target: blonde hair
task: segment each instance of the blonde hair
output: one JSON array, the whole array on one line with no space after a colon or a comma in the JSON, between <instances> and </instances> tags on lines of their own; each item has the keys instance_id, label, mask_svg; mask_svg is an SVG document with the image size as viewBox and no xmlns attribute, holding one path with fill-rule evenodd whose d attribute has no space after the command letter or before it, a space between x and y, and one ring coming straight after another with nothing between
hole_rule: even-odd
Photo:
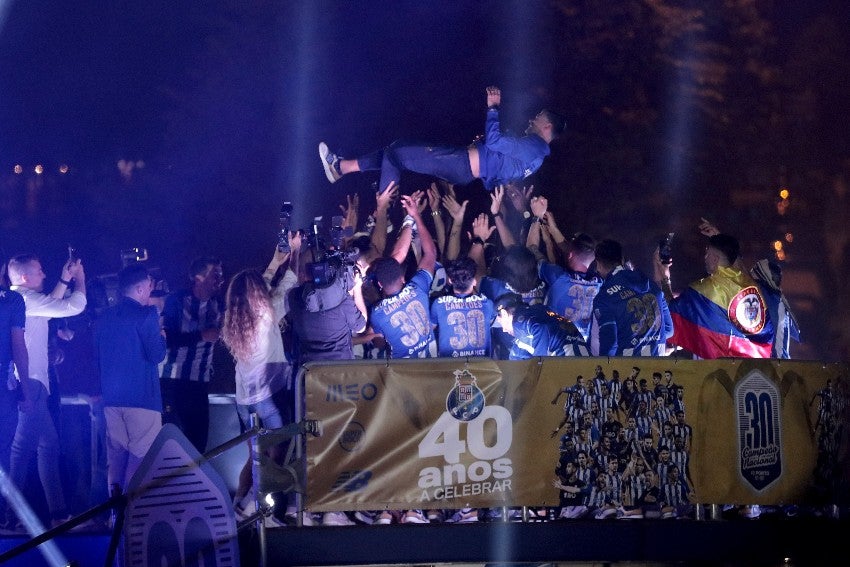
<instances>
[{"instance_id":1,"label":"blonde hair","mask_svg":"<svg viewBox=\"0 0 850 567\"><path fill-rule=\"evenodd\" d=\"M222 331L222 339L237 361L248 359L256 348L258 323L264 314L269 314L273 310L269 289L259 272L255 270L242 270L231 279L226 294L226 306Z\"/></svg>"}]
</instances>

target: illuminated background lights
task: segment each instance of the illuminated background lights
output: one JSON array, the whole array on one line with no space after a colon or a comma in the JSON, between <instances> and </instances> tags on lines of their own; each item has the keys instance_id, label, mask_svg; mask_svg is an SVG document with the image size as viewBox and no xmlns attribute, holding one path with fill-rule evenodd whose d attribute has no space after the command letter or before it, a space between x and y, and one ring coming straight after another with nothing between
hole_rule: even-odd
<instances>
[{"instance_id":1,"label":"illuminated background lights","mask_svg":"<svg viewBox=\"0 0 850 567\"><path fill-rule=\"evenodd\" d=\"M34 172L38 175L40 175L43 173L44 169L42 165L41 164L37 164L34 168Z\"/></svg>"},{"instance_id":2,"label":"illuminated background lights","mask_svg":"<svg viewBox=\"0 0 850 567\"><path fill-rule=\"evenodd\" d=\"M20 164L16 164L13 169L14 173L16 174L20 174L23 172L23 168Z\"/></svg>"}]
</instances>

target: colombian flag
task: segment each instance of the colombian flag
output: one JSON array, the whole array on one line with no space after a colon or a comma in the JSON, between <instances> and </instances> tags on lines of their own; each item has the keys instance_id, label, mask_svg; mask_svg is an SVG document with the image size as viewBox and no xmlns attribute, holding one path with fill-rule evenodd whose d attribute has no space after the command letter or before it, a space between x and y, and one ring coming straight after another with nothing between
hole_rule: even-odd
<instances>
[{"instance_id":1,"label":"colombian flag","mask_svg":"<svg viewBox=\"0 0 850 567\"><path fill-rule=\"evenodd\" d=\"M692 283L670 306L674 329L674 335L668 342L688 350L705 359L725 357L758 358L770 358L774 334L774 326L769 318L765 300L757 284L749 275L734 268L721 267L712 275Z\"/></svg>"}]
</instances>

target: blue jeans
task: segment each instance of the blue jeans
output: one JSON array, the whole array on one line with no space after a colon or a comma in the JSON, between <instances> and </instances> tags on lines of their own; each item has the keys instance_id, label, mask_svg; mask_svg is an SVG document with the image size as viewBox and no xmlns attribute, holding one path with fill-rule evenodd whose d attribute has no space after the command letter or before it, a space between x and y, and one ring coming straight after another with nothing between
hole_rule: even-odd
<instances>
[{"instance_id":1,"label":"blue jeans","mask_svg":"<svg viewBox=\"0 0 850 567\"><path fill-rule=\"evenodd\" d=\"M293 413L292 392L285 387L270 397L253 404L236 404L237 412L244 428L250 428L250 413L256 413L263 427L267 429L276 429L293 422ZM243 467L240 474L235 496L237 501L247 494L254 481L250 457ZM283 447L279 446L271 451L273 459L279 460L283 453ZM291 495L287 495L283 508L291 501Z\"/></svg>"},{"instance_id":2,"label":"blue jeans","mask_svg":"<svg viewBox=\"0 0 850 567\"><path fill-rule=\"evenodd\" d=\"M253 404L244 405L236 404L237 412L244 428L250 428L250 413L257 413L262 425L267 429L276 429L292 422L293 418L289 392L285 387L270 397Z\"/></svg>"},{"instance_id":3,"label":"blue jeans","mask_svg":"<svg viewBox=\"0 0 850 567\"><path fill-rule=\"evenodd\" d=\"M67 512L59 470L59 440L53 419L48 408L48 393L43 383L31 379L34 384L32 389L37 392L34 398L32 411L26 412L18 412L18 423L11 449L10 468L10 478L19 490L23 490L27 480L27 473L33 454L37 453L38 472L52 519L63 518Z\"/></svg>"},{"instance_id":4,"label":"blue jeans","mask_svg":"<svg viewBox=\"0 0 850 567\"><path fill-rule=\"evenodd\" d=\"M0 466L6 474L9 474L10 466L10 458L11 448L17 425L18 416L16 392L8 390L4 381L0 381ZM0 495L0 513L5 513L5 499ZM1 522L5 516L0 516Z\"/></svg>"},{"instance_id":5,"label":"blue jeans","mask_svg":"<svg viewBox=\"0 0 850 567\"><path fill-rule=\"evenodd\" d=\"M469 160L468 148L464 147L438 146L398 140L387 147L357 159L360 171L373 171L380 170L381 174L378 191L382 192L391 181L399 182L401 171L406 170L422 174L434 176L456 185L465 185L474 181Z\"/></svg>"}]
</instances>

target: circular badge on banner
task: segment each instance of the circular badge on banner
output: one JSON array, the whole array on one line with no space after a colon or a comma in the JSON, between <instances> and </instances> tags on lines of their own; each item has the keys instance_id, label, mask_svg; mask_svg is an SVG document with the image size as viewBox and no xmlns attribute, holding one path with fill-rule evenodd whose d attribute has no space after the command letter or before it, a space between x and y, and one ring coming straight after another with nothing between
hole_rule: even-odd
<instances>
[{"instance_id":1,"label":"circular badge on banner","mask_svg":"<svg viewBox=\"0 0 850 567\"><path fill-rule=\"evenodd\" d=\"M730 303L728 310L728 316L730 321L741 331L748 334L753 334L761 332L765 325L766 317L766 307L763 299L756 286L749 286L742 289L735 295Z\"/></svg>"}]
</instances>

